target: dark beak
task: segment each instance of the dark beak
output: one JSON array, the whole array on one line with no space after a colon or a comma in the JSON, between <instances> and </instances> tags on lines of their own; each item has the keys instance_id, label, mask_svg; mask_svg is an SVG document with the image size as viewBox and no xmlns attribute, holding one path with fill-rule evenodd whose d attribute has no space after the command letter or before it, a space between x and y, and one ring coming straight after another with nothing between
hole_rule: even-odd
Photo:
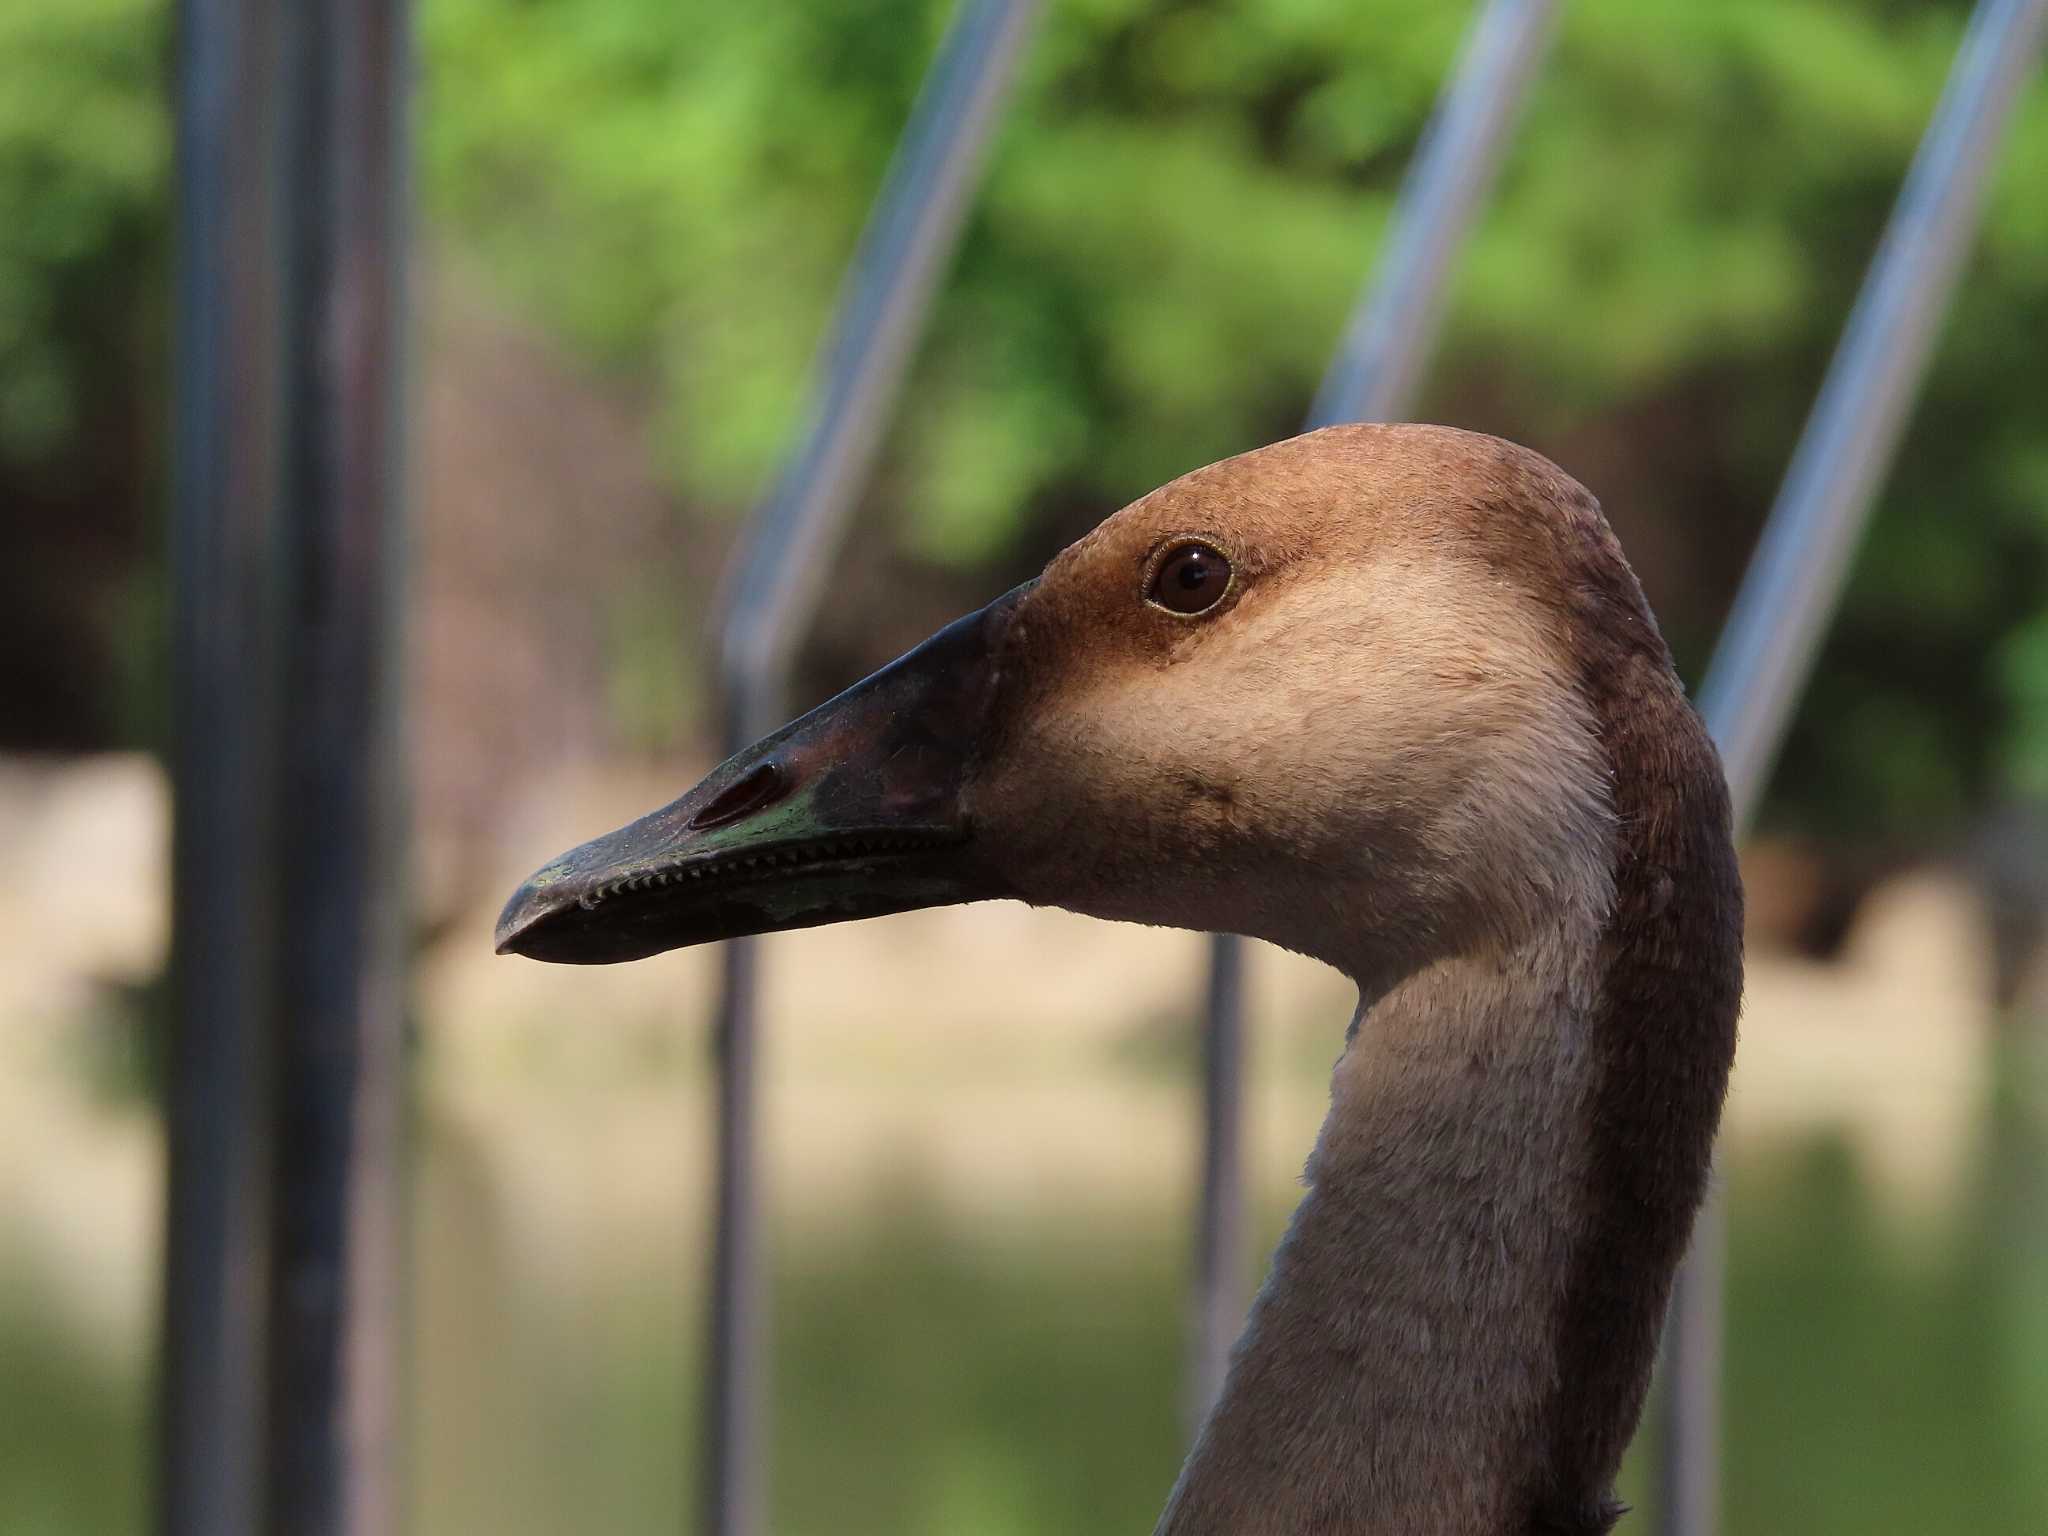
<instances>
[{"instance_id":1,"label":"dark beak","mask_svg":"<svg viewBox=\"0 0 2048 1536\"><path fill-rule=\"evenodd\" d=\"M991 711L1001 642L1025 587L954 623L903 657L800 719L731 758L679 801L544 865L511 897L496 926L496 950L561 963L611 963L699 943L1011 894L980 857L962 796Z\"/></svg>"}]
</instances>

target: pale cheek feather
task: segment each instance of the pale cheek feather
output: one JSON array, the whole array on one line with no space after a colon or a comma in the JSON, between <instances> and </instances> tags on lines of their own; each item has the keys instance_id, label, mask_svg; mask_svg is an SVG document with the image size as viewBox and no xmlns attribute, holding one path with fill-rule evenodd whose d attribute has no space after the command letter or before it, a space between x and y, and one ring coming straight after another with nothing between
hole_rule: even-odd
<instances>
[{"instance_id":1,"label":"pale cheek feather","mask_svg":"<svg viewBox=\"0 0 2048 1536\"><path fill-rule=\"evenodd\" d=\"M1022 886L1097 915L1264 933L1284 929L1370 987L1385 980L1372 973L1414 957L1330 952L1355 938L1365 891L1388 912L1405 908L1408 928L1432 925L1438 947L1513 935L1570 893L1598 885L1610 842L1591 728L1534 605L1490 593L1483 613L1473 611L1471 567L1442 558L1291 571L1206 628L1197 620L1173 658L1098 664L1084 687L1069 690L1024 721L1005 776L983 793ZM1240 844L1262 861L1257 870L1232 866ZM1521 871L1519 886L1496 883L1503 870ZM1233 899L1261 909L1231 912Z\"/></svg>"}]
</instances>

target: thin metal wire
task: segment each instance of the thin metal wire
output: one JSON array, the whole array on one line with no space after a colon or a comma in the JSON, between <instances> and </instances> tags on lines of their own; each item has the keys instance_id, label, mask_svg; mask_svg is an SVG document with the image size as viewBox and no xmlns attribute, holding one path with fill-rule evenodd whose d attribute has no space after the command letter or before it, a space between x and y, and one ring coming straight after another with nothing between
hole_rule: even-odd
<instances>
[{"instance_id":1,"label":"thin metal wire","mask_svg":"<svg viewBox=\"0 0 2048 1536\"><path fill-rule=\"evenodd\" d=\"M275 637L286 679L281 712L279 910L274 1004L275 1098L267 1529L276 1536L384 1536L399 1527L404 954L399 613L404 543L400 445L409 62L407 0L316 0L292 9L287 26L285 448L278 529L285 596Z\"/></svg>"},{"instance_id":2,"label":"thin metal wire","mask_svg":"<svg viewBox=\"0 0 2048 1536\"><path fill-rule=\"evenodd\" d=\"M814 617L823 582L876 453L938 281L955 246L1002 102L1007 94L1040 0L968 0L940 45L849 271L799 446L748 526L727 592L719 645L719 679L727 711L728 745L735 750L776 726L786 712L791 662ZM757 941L741 940L725 946L723 989L715 1028L718 1062L714 1254L712 1260L702 1528L710 1536L752 1536L760 1527L763 1262L756 1158L758 994Z\"/></svg>"},{"instance_id":3,"label":"thin metal wire","mask_svg":"<svg viewBox=\"0 0 2048 1536\"><path fill-rule=\"evenodd\" d=\"M1810 415L1700 691L1700 709L1723 755L1738 828L1752 818L1848 573L1849 563L1897 444L1979 219L1986 185L2011 111L2037 63L2048 0L1984 0L1978 5ZM1725 1221L1717 1200L1709 1202L1678 1284L1666 1344L1667 1401L1660 1527L1668 1536L1711 1536L1717 1525L1719 1390Z\"/></svg>"},{"instance_id":4,"label":"thin metal wire","mask_svg":"<svg viewBox=\"0 0 2048 1536\"><path fill-rule=\"evenodd\" d=\"M270 820L249 810L272 801L278 686L269 646L276 605L272 518L278 474L276 216L270 169L277 101L273 7L261 0L186 0L179 15L177 166L176 356L170 530L174 792L171 1002L165 1107L168 1161L155 1522L161 1536L252 1536L259 1519L266 1214L263 1105L277 865Z\"/></svg>"},{"instance_id":5,"label":"thin metal wire","mask_svg":"<svg viewBox=\"0 0 2048 1536\"><path fill-rule=\"evenodd\" d=\"M1491 0L1475 19L1401 189L1380 261L1350 320L1309 415L1308 429L1345 422L1395 419L1408 410L1435 331L1455 256L1506 147L1511 127L1541 57L1555 16L1555 0ZM1198 1425L1221 1389L1230 1349L1245 1313L1244 1192L1241 1162L1245 943L1239 936L1214 937L1205 1038L1204 1152L1199 1206L1190 1397Z\"/></svg>"}]
</instances>

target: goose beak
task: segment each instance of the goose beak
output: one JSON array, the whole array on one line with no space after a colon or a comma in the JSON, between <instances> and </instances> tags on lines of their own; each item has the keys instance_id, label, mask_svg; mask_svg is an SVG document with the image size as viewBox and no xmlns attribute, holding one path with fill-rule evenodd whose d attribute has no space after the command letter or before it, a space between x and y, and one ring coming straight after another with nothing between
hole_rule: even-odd
<instances>
[{"instance_id":1,"label":"goose beak","mask_svg":"<svg viewBox=\"0 0 2048 1536\"><path fill-rule=\"evenodd\" d=\"M943 629L905 656L783 729L738 753L673 804L548 862L513 895L496 924L496 951L561 963L597 964L633 960L682 946L1012 894L979 853L963 802L968 774L991 712L1001 642L1025 588Z\"/></svg>"}]
</instances>

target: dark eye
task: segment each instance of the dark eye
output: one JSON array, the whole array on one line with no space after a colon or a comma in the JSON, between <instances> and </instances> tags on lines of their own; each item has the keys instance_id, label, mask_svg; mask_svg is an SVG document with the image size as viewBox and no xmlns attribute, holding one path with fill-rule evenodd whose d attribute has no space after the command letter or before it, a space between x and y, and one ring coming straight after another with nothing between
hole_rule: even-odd
<instances>
[{"instance_id":1,"label":"dark eye","mask_svg":"<svg viewBox=\"0 0 2048 1536\"><path fill-rule=\"evenodd\" d=\"M1171 550L1157 569L1147 595L1148 600L1171 611L1186 615L1201 613L1215 605L1227 592L1231 579L1231 567L1226 557L1212 546L1198 542L1187 542Z\"/></svg>"}]
</instances>

